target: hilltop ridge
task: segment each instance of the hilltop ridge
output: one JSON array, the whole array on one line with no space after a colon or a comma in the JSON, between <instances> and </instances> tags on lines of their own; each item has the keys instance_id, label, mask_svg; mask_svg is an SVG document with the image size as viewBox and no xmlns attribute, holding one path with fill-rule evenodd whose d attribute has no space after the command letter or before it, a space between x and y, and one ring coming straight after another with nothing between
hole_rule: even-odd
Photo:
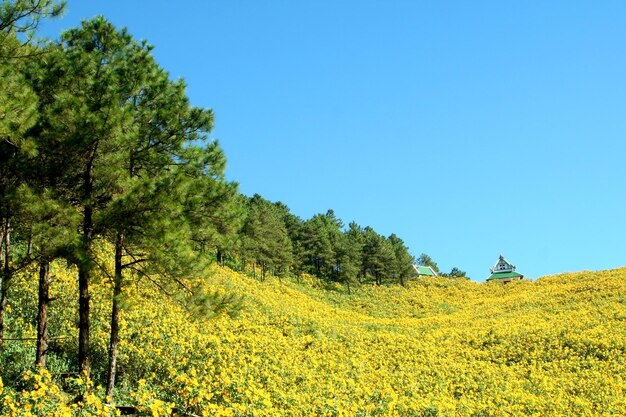
<instances>
[{"instance_id":1,"label":"hilltop ridge","mask_svg":"<svg viewBox=\"0 0 626 417\"><path fill-rule=\"evenodd\" d=\"M202 285L211 297L206 311L216 310L218 299L233 304L212 317L190 313L189 306L159 293L154 286L144 280L126 288L120 351L120 391L117 403L132 403L147 411L175 408L199 415L362 415L489 415L618 415L626 413L625 352L626 268L607 271L570 273L502 285L441 278L420 279L401 286L362 286L349 293L342 287L325 289L319 280L306 276L299 280L269 278L263 283L229 269L214 267L211 277L188 281L189 286ZM35 352L21 344L8 344L3 355L5 403L20 407L37 405L19 393L25 384L12 387L7 375L16 378L26 372ZM56 284L53 335L72 334L73 314L61 305L71 305L74 281L63 265L55 265ZM9 320L14 336L27 336L34 331L30 310L36 286L28 274L22 274L23 291L14 293ZM62 338L53 345L50 363L53 380L60 384L60 372L69 370L76 341ZM97 356L106 354L107 308L94 311L94 338ZM94 305L108 298L105 278L102 290L94 294ZM94 360L94 380L98 382L105 359ZM50 391L36 400L43 404L66 401L47 397ZM18 353L24 356L13 363L7 360ZM1 412L12 415L5 404Z\"/></svg>"}]
</instances>

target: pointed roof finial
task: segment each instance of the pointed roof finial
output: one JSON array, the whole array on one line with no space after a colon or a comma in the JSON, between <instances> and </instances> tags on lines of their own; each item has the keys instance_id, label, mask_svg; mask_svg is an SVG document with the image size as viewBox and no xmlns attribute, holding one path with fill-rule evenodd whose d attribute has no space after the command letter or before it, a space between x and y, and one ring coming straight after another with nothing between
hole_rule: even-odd
<instances>
[{"instance_id":1,"label":"pointed roof finial","mask_svg":"<svg viewBox=\"0 0 626 417\"><path fill-rule=\"evenodd\" d=\"M503 282L507 282L513 279L519 279L524 278L522 274L515 272L516 267L505 259L501 253L498 260L494 266L490 270L491 274L489 278L487 278L488 281L494 279L503 280Z\"/></svg>"}]
</instances>

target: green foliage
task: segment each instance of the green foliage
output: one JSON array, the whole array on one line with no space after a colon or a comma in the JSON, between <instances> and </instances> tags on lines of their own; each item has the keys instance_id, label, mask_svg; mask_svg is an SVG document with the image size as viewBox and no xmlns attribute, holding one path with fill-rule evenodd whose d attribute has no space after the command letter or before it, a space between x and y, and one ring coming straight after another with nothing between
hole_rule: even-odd
<instances>
[{"instance_id":1,"label":"green foliage","mask_svg":"<svg viewBox=\"0 0 626 417\"><path fill-rule=\"evenodd\" d=\"M3 0L0 4L0 31L6 33L21 33L32 34L39 24L42 19L60 16L64 10L66 1L44 0Z\"/></svg>"},{"instance_id":2,"label":"green foliage","mask_svg":"<svg viewBox=\"0 0 626 417\"><path fill-rule=\"evenodd\" d=\"M336 218L332 210L328 210L327 214L318 214L305 222L302 234L302 240L303 254L306 260L304 265L308 265L308 271L312 272L321 277L331 278L336 270L337 264L336 252L340 243L341 228L342 224L340 220Z\"/></svg>"},{"instance_id":3,"label":"green foliage","mask_svg":"<svg viewBox=\"0 0 626 417\"><path fill-rule=\"evenodd\" d=\"M191 228L193 242L204 252L209 248L214 249L222 258L227 253L235 253L239 240L238 234L242 227L245 216L245 204L238 194L238 185L233 182L227 182L224 178L225 158L217 143L213 142L202 148L189 146L184 149L182 171L189 179L188 187L185 198L185 210L184 215Z\"/></svg>"},{"instance_id":4,"label":"green foliage","mask_svg":"<svg viewBox=\"0 0 626 417\"><path fill-rule=\"evenodd\" d=\"M28 150L32 152L32 143L27 141L25 135L28 129L33 126L38 116L37 109L38 99L26 81L24 73L20 71L20 65L10 64L0 61L0 78L3 84L0 90L0 143L5 149L1 151L5 155L14 147L20 150ZM3 141L7 143L2 144Z\"/></svg>"},{"instance_id":5,"label":"green foliage","mask_svg":"<svg viewBox=\"0 0 626 417\"><path fill-rule=\"evenodd\" d=\"M448 275L451 277L456 278L462 278L466 277L466 272L459 269L460 268L454 267L453 267Z\"/></svg>"},{"instance_id":6,"label":"green foliage","mask_svg":"<svg viewBox=\"0 0 626 417\"><path fill-rule=\"evenodd\" d=\"M248 201L247 216L242 229L242 255L244 259L249 260L261 266L261 279L265 279L268 269L280 273L285 272L291 263L293 256L291 244L287 230L280 212L275 206L257 194Z\"/></svg>"},{"instance_id":7,"label":"green foliage","mask_svg":"<svg viewBox=\"0 0 626 417\"><path fill-rule=\"evenodd\" d=\"M232 291L220 291L216 290L210 291L206 291L201 288L195 288L191 297L186 297L183 301L187 309L193 317L213 318L225 314L232 318L238 317L244 305L244 299L242 295L239 295Z\"/></svg>"},{"instance_id":8,"label":"green foliage","mask_svg":"<svg viewBox=\"0 0 626 417\"><path fill-rule=\"evenodd\" d=\"M390 241L377 233L370 227L366 227L363 232L364 236L363 257L363 267L365 272L373 277L376 284L382 284L386 278L389 278L393 269L393 265L395 258L394 249Z\"/></svg>"},{"instance_id":9,"label":"green foliage","mask_svg":"<svg viewBox=\"0 0 626 417\"><path fill-rule=\"evenodd\" d=\"M58 198L55 190L46 187L36 188L24 184L17 190L16 197L19 202L18 215L22 223L22 227L28 228L29 238L34 251L32 255L35 259L42 255L49 258L66 257L78 243L78 236L76 232L80 217L76 211L69 203Z\"/></svg>"},{"instance_id":10,"label":"green foliage","mask_svg":"<svg viewBox=\"0 0 626 417\"><path fill-rule=\"evenodd\" d=\"M293 257L292 258L292 269L297 272L303 271L305 262L307 261L304 247L303 236L305 232L305 223L297 216L292 213L287 205L281 202L275 202L274 205L285 226L290 241L291 241Z\"/></svg>"},{"instance_id":11,"label":"green foliage","mask_svg":"<svg viewBox=\"0 0 626 417\"><path fill-rule=\"evenodd\" d=\"M394 259L392 263L392 268L391 275L397 279L398 283L404 285L407 279L415 275L415 271L413 266L415 263L414 257L410 254L408 249L400 238L394 234L391 234L388 239L394 251Z\"/></svg>"}]
</instances>

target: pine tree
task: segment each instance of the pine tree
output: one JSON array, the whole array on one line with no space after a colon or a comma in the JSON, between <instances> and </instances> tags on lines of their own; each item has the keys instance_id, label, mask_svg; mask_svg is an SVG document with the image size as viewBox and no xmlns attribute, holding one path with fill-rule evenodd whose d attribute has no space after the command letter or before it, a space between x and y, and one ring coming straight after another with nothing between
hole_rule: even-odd
<instances>
[{"instance_id":1,"label":"pine tree","mask_svg":"<svg viewBox=\"0 0 626 417\"><path fill-rule=\"evenodd\" d=\"M0 79L3 83L0 92L0 269L0 350L2 346L4 333L4 320L8 289L13 272L12 259L14 255L11 250L12 233L16 225L17 188L21 183L20 172L15 170L15 158L26 152L32 153L34 149L26 134L38 118L37 105L37 98L25 76L25 68L32 60L32 53L36 51L31 42L38 25L42 18L58 16L63 10L64 2L59 3L49 0L34 2L26 0L3 0L0 4ZM18 34L24 35L20 40Z\"/></svg>"},{"instance_id":2,"label":"pine tree","mask_svg":"<svg viewBox=\"0 0 626 417\"><path fill-rule=\"evenodd\" d=\"M337 266L336 251L340 241L341 229L343 226L341 220L337 219L332 209L328 210L326 214L318 214L305 222L302 235L302 242L303 252L306 256L310 271L315 273L319 278L332 278Z\"/></svg>"},{"instance_id":3,"label":"pine tree","mask_svg":"<svg viewBox=\"0 0 626 417\"><path fill-rule=\"evenodd\" d=\"M297 216L292 213L287 205L281 202L275 202L274 205L278 212L286 228L289 239L291 243L293 256L291 264L291 268L298 274L303 272L304 263L306 262L306 256L304 252L303 244L304 222Z\"/></svg>"},{"instance_id":4,"label":"pine tree","mask_svg":"<svg viewBox=\"0 0 626 417\"><path fill-rule=\"evenodd\" d=\"M49 266L54 259L66 257L73 249L77 245L79 236L76 232L78 227L79 217L71 205L59 198L57 190L51 187L49 182L55 178L43 174L48 170L41 158L31 158L29 166L32 168L31 177L26 177L27 184L23 184L18 191L20 202L19 216L21 225L28 230L29 248L25 255L26 259L22 263L36 262L39 267L37 326L37 344L35 363L45 367L48 341L48 309L50 301L49 290L50 283Z\"/></svg>"},{"instance_id":5,"label":"pine tree","mask_svg":"<svg viewBox=\"0 0 626 417\"><path fill-rule=\"evenodd\" d=\"M282 273L286 271L291 263L293 258L291 243L280 212L268 201L256 194L249 201L246 220L242 229L242 250L244 259L253 260L254 273L256 276L256 265L261 266L261 280L265 279L267 271L271 269L276 273Z\"/></svg>"},{"instance_id":6,"label":"pine tree","mask_svg":"<svg viewBox=\"0 0 626 417\"><path fill-rule=\"evenodd\" d=\"M238 184L224 179L225 158L216 141L203 148L189 148L185 150L190 154L195 152L194 158L198 161L190 166L197 171L192 174L193 181L187 194L185 216L190 223L193 233L192 240L203 254L209 248L215 251L217 261L223 266L225 253L233 253L237 249L239 233L243 224L245 207L238 194Z\"/></svg>"},{"instance_id":7,"label":"pine tree","mask_svg":"<svg viewBox=\"0 0 626 417\"><path fill-rule=\"evenodd\" d=\"M363 251L364 245L364 236L363 229L355 222L349 222L348 228L345 232L352 256L354 256L353 261L358 270L358 278L364 280L365 276Z\"/></svg>"},{"instance_id":8,"label":"pine tree","mask_svg":"<svg viewBox=\"0 0 626 417\"><path fill-rule=\"evenodd\" d=\"M359 246L355 245L350 236L346 233L342 233L338 237L335 247L336 271L336 280L346 285L348 292L351 293L351 286L355 285L358 281L358 277L360 269L360 250Z\"/></svg>"},{"instance_id":9,"label":"pine tree","mask_svg":"<svg viewBox=\"0 0 626 417\"><path fill-rule=\"evenodd\" d=\"M15 34L17 33L27 35L22 44L26 44L33 40L33 37L38 26L42 19L57 17L63 13L66 1L44 0L35 1L29 0L4 0L0 2L0 31L4 34ZM12 49L10 51L15 55L16 50Z\"/></svg>"},{"instance_id":10,"label":"pine tree","mask_svg":"<svg viewBox=\"0 0 626 417\"><path fill-rule=\"evenodd\" d=\"M376 285L381 285L387 277L391 275L392 265L395 259L395 255L391 243L382 236L377 233L370 227L364 228L363 262L364 270L372 276Z\"/></svg>"},{"instance_id":11,"label":"pine tree","mask_svg":"<svg viewBox=\"0 0 626 417\"><path fill-rule=\"evenodd\" d=\"M81 240L70 258L78 267L79 297L79 339L78 360L81 371L89 371L90 366L89 327L90 306L89 287L95 265L93 247L95 240L103 235L107 227L105 209L123 189L122 182L127 176L130 144L132 140L134 103L130 99L139 95L149 67L149 48L144 44L138 44L124 31L118 31L102 18L96 18L62 35L62 45L46 55L41 77L38 81L41 86L42 113L41 136L55 153L63 155L64 170L56 185L64 194L64 198L81 211Z\"/></svg>"},{"instance_id":12,"label":"pine tree","mask_svg":"<svg viewBox=\"0 0 626 417\"><path fill-rule=\"evenodd\" d=\"M415 275L414 265L415 261L414 257L409 252L403 241L396 234L391 234L388 239L394 251L394 258L392 266L392 274L400 284L404 286L406 280L410 277Z\"/></svg>"}]
</instances>

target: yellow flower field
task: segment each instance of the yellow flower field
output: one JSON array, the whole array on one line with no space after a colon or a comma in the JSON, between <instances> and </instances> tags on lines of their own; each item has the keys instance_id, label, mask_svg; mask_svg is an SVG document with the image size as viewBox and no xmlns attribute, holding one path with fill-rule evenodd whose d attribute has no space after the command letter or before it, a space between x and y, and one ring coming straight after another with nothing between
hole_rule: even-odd
<instances>
[{"instance_id":1,"label":"yellow flower field","mask_svg":"<svg viewBox=\"0 0 626 417\"><path fill-rule=\"evenodd\" d=\"M316 279L257 281L233 271L216 267L208 278L188 280L187 287L202 286L207 293L233 294L242 301L237 314L200 315L179 298L166 296L145 279L126 284L120 351L117 403L137 405L145 415L266 416L626 416L626 269L561 275L503 285L437 278L410 282L406 288L395 286L363 286L349 293L342 288L323 289ZM103 405L102 390L98 385L106 359L110 287L104 276L92 292L94 361L93 382L75 378L86 394L78 407L60 387L65 383L53 370L25 374L23 388L0 387L0 410L6 415L54 415L42 412L57 404L58 415L112 415L114 410ZM54 269L51 335L71 335L57 342L49 363L76 350L76 302L75 273L58 264ZM37 285L34 275L24 274L12 298L8 329L18 335L33 335Z\"/></svg>"}]
</instances>

